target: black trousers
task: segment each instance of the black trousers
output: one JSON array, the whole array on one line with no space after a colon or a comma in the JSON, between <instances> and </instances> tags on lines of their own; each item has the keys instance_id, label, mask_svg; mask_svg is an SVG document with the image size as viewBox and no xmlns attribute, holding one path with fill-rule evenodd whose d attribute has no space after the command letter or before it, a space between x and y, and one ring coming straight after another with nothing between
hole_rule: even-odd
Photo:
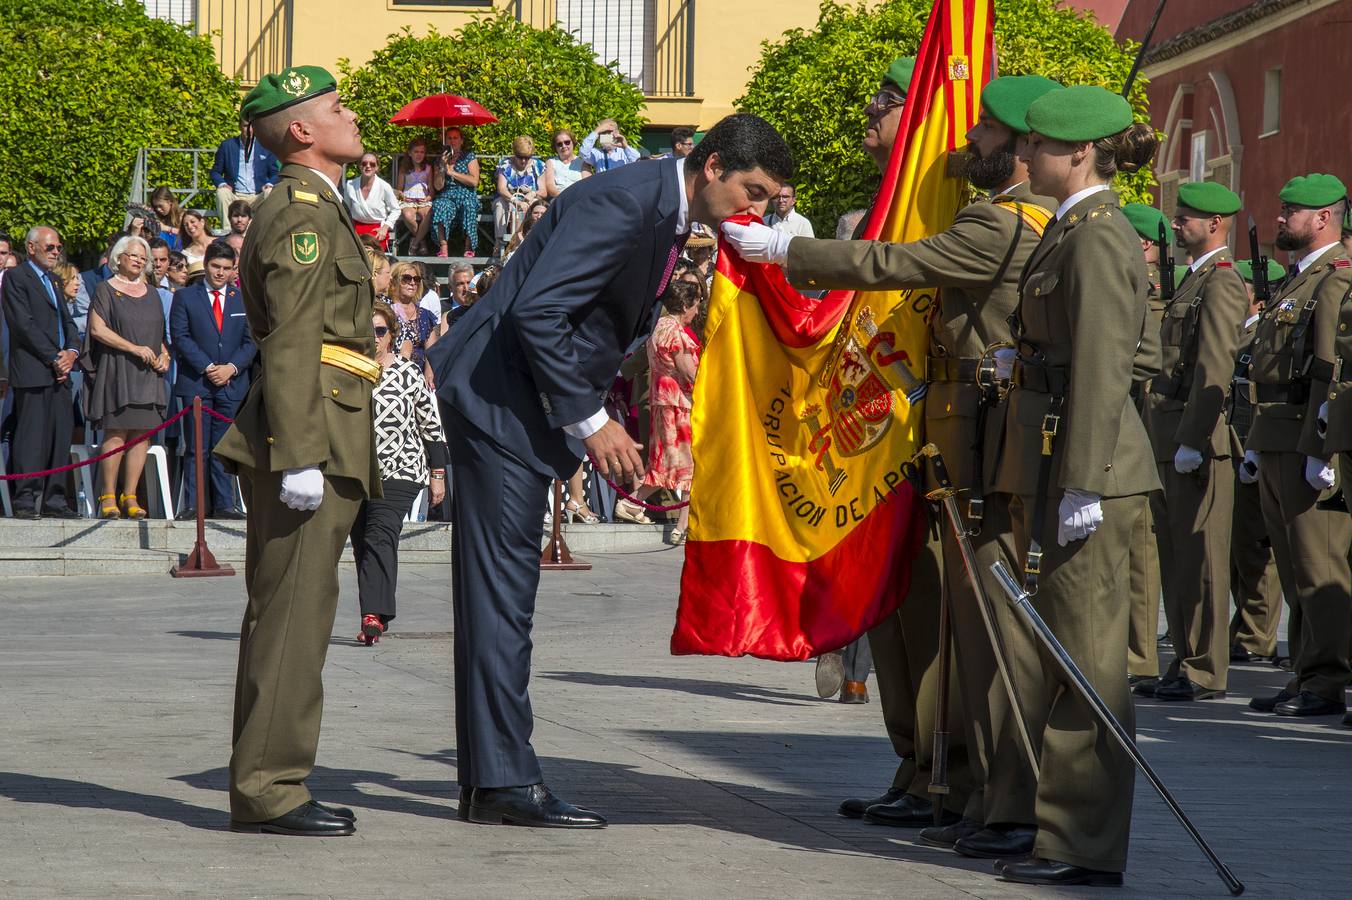
<instances>
[{"instance_id":1,"label":"black trousers","mask_svg":"<svg viewBox=\"0 0 1352 900\"><path fill-rule=\"evenodd\" d=\"M74 422L73 396L68 382L37 388L15 388L14 393L15 427L11 452L11 470L16 473L34 472L65 466L69 461ZM16 481L12 503L13 509L69 508L66 493L66 474Z\"/></svg>"},{"instance_id":2,"label":"black trousers","mask_svg":"<svg viewBox=\"0 0 1352 900\"><path fill-rule=\"evenodd\" d=\"M459 785L486 788L532 785L544 780L530 740L534 724L528 692L532 648L531 628L539 579L539 562L545 507L541 501L552 479L529 468L452 410L446 424L454 481L454 526L452 530L455 701L457 772Z\"/></svg>"},{"instance_id":3,"label":"black trousers","mask_svg":"<svg viewBox=\"0 0 1352 900\"><path fill-rule=\"evenodd\" d=\"M392 479L382 481L383 499L367 499L361 505L350 534L357 570L360 608L363 616L372 614L380 616L383 623L395 618L395 610L399 539L404 521L423 486L408 480Z\"/></svg>"}]
</instances>

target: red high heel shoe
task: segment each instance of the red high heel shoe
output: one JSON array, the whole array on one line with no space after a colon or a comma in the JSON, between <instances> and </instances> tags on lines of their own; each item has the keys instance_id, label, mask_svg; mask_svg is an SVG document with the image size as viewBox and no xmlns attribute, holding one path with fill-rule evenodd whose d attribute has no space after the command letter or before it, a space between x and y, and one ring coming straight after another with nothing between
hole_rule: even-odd
<instances>
[{"instance_id":1,"label":"red high heel shoe","mask_svg":"<svg viewBox=\"0 0 1352 900\"><path fill-rule=\"evenodd\" d=\"M357 637L358 643L370 646L377 642L386 629L377 615L369 614L362 617L361 630Z\"/></svg>"}]
</instances>

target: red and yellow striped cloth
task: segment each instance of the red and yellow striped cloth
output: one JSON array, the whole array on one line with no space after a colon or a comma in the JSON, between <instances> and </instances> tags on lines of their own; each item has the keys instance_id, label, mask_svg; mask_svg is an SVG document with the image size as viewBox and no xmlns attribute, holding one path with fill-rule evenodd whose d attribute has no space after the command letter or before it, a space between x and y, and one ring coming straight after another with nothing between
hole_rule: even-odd
<instances>
[{"instance_id":1,"label":"red and yellow striped cloth","mask_svg":"<svg viewBox=\"0 0 1352 900\"><path fill-rule=\"evenodd\" d=\"M921 499L901 470L921 443L925 364L935 291L832 292L820 299L805 298L788 285L780 268L746 263L726 244L719 255L692 412L694 473L690 524L672 652L801 660L846 645L895 610L906 594L910 565L926 528ZM948 153L962 146L977 114L980 91L992 72L993 0L936 0L919 50L899 135L863 237L905 243L939 232L950 225L962 199L962 181L947 174Z\"/></svg>"}]
</instances>

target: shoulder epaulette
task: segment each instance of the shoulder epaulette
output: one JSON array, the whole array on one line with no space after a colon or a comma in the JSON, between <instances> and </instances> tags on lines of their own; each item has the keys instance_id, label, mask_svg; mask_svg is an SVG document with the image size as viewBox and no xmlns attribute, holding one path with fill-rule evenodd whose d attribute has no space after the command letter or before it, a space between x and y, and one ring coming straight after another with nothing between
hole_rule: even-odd
<instances>
[{"instance_id":1,"label":"shoulder epaulette","mask_svg":"<svg viewBox=\"0 0 1352 900\"><path fill-rule=\"evenodd\" d=\"M291 199L318 205L319 198L316 193L293 188L291 191Z\"/></svg>"}]
</instances>

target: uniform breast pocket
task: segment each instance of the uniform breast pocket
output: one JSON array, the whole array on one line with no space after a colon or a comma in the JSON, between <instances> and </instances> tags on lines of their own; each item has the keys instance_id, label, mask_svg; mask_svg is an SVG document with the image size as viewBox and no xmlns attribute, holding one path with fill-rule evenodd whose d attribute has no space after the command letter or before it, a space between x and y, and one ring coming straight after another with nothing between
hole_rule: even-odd
<instances>
[{"instance_id":1,"label":"uniform breast pocket","mask_svg":"<svg viewBox=\"0 0 1352 900\"><path fill-rule=\"evenodd\" d=\"M335 262L339 275L340 280L352 284L360 284L370 279L371 271L368 263L364 258L356 256L343 256L337 258Z\"/></svg>"},{"instance_id":2,"label":"uniform breast pocket","mask_svg":"<svg viewBox=\"0 0 1352 900\"><path fill-rule=\"evenodd\" d=\"M1023 292L1024 298L1043 298L1053 293L1058 285L1060 272L1053 270L1048 270L1031 274L1025 284Z\"/></svg>"},{"instance_id":3,"label":"uniform breast pocket","mask_svg":"<svg viewBox=\"0 0 1352 900\"><path fill-rule=\"evenodd\" d=\"M1192 310L1191 305L1186 303L1177 303L1171 305L1164 314L1161 329L1161 341L1166 346L1180 347L1185 337Z\"/></svg>"}]
</instances>

